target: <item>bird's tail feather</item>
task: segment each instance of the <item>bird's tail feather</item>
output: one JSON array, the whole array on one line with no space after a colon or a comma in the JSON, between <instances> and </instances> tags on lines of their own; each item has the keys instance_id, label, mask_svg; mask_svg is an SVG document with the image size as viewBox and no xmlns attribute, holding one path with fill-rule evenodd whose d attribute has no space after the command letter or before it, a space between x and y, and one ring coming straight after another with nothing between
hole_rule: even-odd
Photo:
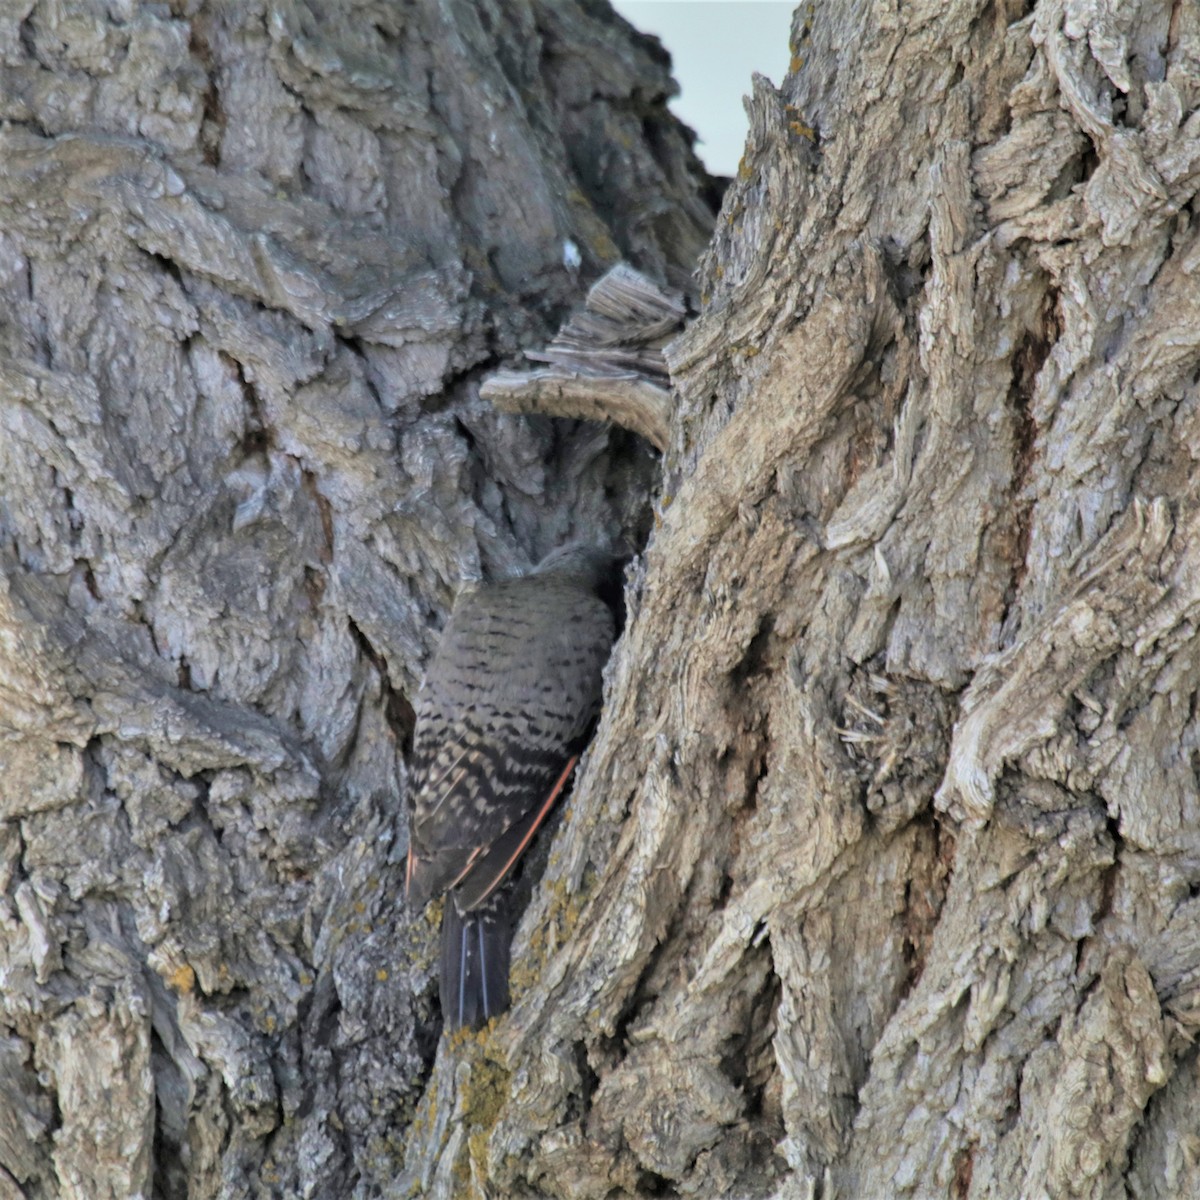
<instances>
[{"instance_id":1,"label":"bird's tail feather","mask_svg":"<svg viewBox=\"0 0 1200 1200\"><path fill-rule=\"evenodd\" d=\"M508 982L511 933L508 909L508 891L504 890L490 896L486 902L467 914L459 914L453 893L447 896L442 924L441 969L440 993L444 1020L449 1029L465 1026L477 1028L507 1009L509 1002Z\"/></svg>"}]
</instances>

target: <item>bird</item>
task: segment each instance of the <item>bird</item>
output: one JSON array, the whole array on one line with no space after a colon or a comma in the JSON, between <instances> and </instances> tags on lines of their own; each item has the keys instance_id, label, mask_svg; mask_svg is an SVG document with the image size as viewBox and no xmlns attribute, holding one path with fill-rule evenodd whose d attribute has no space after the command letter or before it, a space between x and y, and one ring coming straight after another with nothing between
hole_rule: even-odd
<instances>
[{"instance_id":1,"label":"bird","mask_svg":"<svg viewBox=\"0 0 1200 1200\"><path fill-rule=\"evenodd\" d=\"M603 671L617 633L616 556L602 548L575 542L550 553L524 576L483 584L459 594L416 699L409 791L411 829L406 875L407 899L414 912L446 892L441 934L440 999L446 1028L478 1028L507 1010L514 871L568 781L600 711Z\"/></svg>"}]
</instances>

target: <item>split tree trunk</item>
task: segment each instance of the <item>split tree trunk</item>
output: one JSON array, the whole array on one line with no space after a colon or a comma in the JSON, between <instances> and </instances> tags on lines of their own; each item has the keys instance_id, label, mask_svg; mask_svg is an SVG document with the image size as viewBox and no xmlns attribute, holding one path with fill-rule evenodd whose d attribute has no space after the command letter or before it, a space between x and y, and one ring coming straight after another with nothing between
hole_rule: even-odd
<instances>
[{"instance_id":1,"label":"split tree trunk","mask_svg":"<svg viewBox=\"0 0 1200 1200\"><path fill-rule=\"evenodd\" d=\"M329 17L299 5L131 14L45 4L0 26L5 75L0 160L3 594L0 598L0 1007L0 1196L270 1195L1170 1197L1200 1193L1194 1030L1200 1014L1200 800L1197 793L1200 577L1200 17L1190 4L863 5L835 1L799 13L783 91L756 84L748 150L700 269L701 315L667 351L676 404L662 461L626 434L493 412L477 397L480 376L545 341L587 282L618 257L678 285L707 234L702 182L663 106L663 66L593 6L431 4ZM433 1047L432 926L399 905L404 746L412 691L454 589L477 571L505 571L583 529L646 533L650 546L631 572L628 625L609 672L606 709L515 946L514 1011L490 1033ZM561 265L567 240L583 253L580 282Z\"/></svg>"}]
</instances>

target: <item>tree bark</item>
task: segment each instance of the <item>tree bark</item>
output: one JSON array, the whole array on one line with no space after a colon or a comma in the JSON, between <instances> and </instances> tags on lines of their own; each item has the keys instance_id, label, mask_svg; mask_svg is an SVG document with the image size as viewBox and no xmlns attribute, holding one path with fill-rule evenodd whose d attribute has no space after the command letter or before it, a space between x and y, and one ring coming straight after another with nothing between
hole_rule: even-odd
<instances>
[{"instance_id":1,"label":"tree bark","mask_svg":"<svg viewBox=\"0 0 1200 1200\"><path fill-rule=\"evenodd\" d=\"M712 227L711 186L665 103L671 87L664 54L601 6L518 2L340 6L248 2L226 5L16 4L0 13L0 543L0 1197L377 1196L394 1183L437 1039L435 927L403 908L404 744L411 731L411 698L455 590L475 576L518 569L581 530L644 538L657 460L634 436L595 425L499 415L477 396L480 374L547 340L605 266L628 257L665 284L685 284Z\"/></svg>"},{"instance_id":2,"label":"tree bark","mask_svg":"<svg viewBox=\"0 0 1200 1200\"><path fill-rule=\"evenodd\" d=\"M0 1196L537 1196L1172 1197L1200 1193L1194 1030L1200 1022L1200 807L1196 771L1200 666L1200 16L1191 4L1056 2L866 6L836 0L798 11L784 86L755 82L747 150L699 269L700 316L665 350L674 403L662 462L628 433L493 412L477 393L482 376L545 344L588 283L619 257L677 288L707 236L706 185L664 108L665 66L648 45L593 5L422 5L329 17L298 5L133 14L43 5L0 26L6 129L0 134L2 579L0 631ZM434 924L402 910L404 752L414 688L455 588L475 574L513 569L574 532L598 528L648 542L626 582L627 626L608 671L605 711L514 944L514 1011L488 1031L434 1043Z\"/></svg>"}]
</instances>

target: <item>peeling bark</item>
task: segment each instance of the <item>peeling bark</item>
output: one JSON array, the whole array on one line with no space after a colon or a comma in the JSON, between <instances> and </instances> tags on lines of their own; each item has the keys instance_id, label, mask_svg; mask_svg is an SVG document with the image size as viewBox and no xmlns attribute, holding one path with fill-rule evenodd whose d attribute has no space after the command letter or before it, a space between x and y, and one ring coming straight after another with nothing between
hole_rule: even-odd
<instances>
[{"instance_id":1,"label":"peeling bark","mask_svg":"<svg viewBox=\"0 0 1200 1200\"><path fill-rule=\"evenodd\" d=\"M590 289L584 311L574 316L544 351L527 351L527 356L549 365L530 372L501 371L484 380L479 394L504 411L528 412L592 420L606 420L636 432L662 452L667 447L672 411L668 372L662 352L682 327L686 310L678 298L667 295L626 264L618 264Z\"/></svg>"}]
</instances>

